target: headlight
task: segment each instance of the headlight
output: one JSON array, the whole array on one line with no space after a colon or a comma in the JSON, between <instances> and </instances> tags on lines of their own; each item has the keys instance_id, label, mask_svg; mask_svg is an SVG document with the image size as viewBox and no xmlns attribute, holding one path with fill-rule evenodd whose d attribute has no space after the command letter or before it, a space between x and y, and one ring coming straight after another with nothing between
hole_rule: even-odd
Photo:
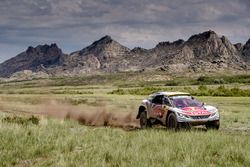
<instances>
[{"instance_id":1,"label":"headlight","mask_svg":"<svg viewBox=\"0 0 250 167\"><path fill-rule=\"evenodd\" d=\"M214 110L216 111L210 115L210 117L214 117L215 116L219 117L219 113L218 110Z\"/></svg>"},{"instance_id":2,"label":"headlight","mask_svg":"<svg viewBox=\"0 0 250 167\"><path fill-rule=\"evenodd\" d=\"M190 117L181 113L176 112L178 113L176 114L180 117L184 118L188 118Z\"/></svg>"},{"instance_id":3,"label":"headlight","mask_svg":"<svg viewBox=\"0 0 250 167\"><path fill-rule=\"evenodd\" d=\"M216 112L215 112L210 115L211 117L215 116Z\"/></svg>"}]
</instances>

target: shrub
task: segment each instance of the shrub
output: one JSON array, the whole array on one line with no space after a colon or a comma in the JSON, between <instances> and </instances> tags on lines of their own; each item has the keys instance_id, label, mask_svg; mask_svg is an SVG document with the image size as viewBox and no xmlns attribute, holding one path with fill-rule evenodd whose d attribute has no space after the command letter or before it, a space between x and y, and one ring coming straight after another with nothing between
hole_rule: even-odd
<instances>
[{"instance_id":1,"label":"shrub","mask_svg":"<svg viewBox=\"0 0 250 167\"><path fill-rule=\"evenodd\" d=\"M197 80L199 82L204 82L209 79L207 78L209 77L204 76L200 76Z\"/></svg>"},{"instance_id":2,"label":"shrub","mask_svg":"<svg viewBox=\"0 0 250 167\"><path fill-rule=\"evenodd\" d=\"M54 90L50 92L53 94L93 94L93 92L89 91L85 91L71 90Z\"/></svg>"},{"instance_id":3,"label":"shrub","mask_svg":"<svg viewBox=\"0 0 250 167\"><path fill-rule=\"evenodd\" d=\"M224 79L214 79L213 82L215 84L225 84L225 83Z\"/></svg>"},{"instance_id":4,"label":"shrub","mask_svg":"<svg viewBox=\"0 0 250 167\"><path fill-rule=\"evenodd\" d=\"M230 88L232 89L227 88L223 85L220 86L216 88L208 88L208 87L204 85L201 85L197 88L199 89L193 89L190 87L184 87L182 90L178 89L178 91L184 91L189 93L195 96L250 96L250 90L248 89L243 90L238 88ZM108 93L109 94L114 94L123 95L127 94L136 95L148 95L157 92L162 91L162 88L160 87L144 87L146 88L127 89L118 89ZM168 90L173 91L175 91L176 90L172 88L168 88ZM165 91L167 90L165 89L164 89Z\"/></svg>"},{"instance_id":5,"label":"shrub","mask_svg":"<svg viewBox=\"0 0 250 167\"><path fill-rule=\"evenodd\" d=\"M166 86L178 86L180 84L178 82L174 80L172 80L168 81L165 85Z\"/></svg>"},{"instance_id":6,"label":"shrub","mask_svg":"<svg viewBox=\"0 0 250 167\"><path fill-rule=\"evenodd\" d=\"M124 89L117 88L119 89L115 90L112 90L114 91L107 93L109 94L113 94L122 95L127 94L124 90Z\"/></svg>"},{"instance_id":7,"label":"shrub","mask_svg":"<svg viewBox=\"0 0 250 167\"><path fill-rule=\"evenodd\" d=\"M66 101L73 105L86 104L88 103L88 100L87 99L79 98L65 98Z\"/></svg>"},{"instance_id":8,"label":"shrub","mask_svg":"<svg viewBox=\"0 0 250 167\"><path fill-rule=\"evenodd\" d=\"M203 85L200 85L198 88L198 90L202 91L206 91L208 89L207 86Z\"/></svg>"},{"instance_id":9,"label":"shrub","mask_svg":"<svg viewBox=\"0 0 250 167\"><path fill-rule=\"evenodd\" d=\"M6 117L2 119L2 122L10 123L14 123L22 125L26 125L31 124L38 125L39 123L39 118L36 117L32 115L31 117L27 118L15 116L9 117L11 116Z\"/></svg>"}]
</instances>

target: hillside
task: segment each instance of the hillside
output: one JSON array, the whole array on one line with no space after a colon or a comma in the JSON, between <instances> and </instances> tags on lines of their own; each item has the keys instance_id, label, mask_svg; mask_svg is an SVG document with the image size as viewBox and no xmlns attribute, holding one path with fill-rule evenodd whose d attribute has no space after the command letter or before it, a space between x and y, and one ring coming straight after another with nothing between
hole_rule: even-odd
<instances>
[{"instance_id":1,"label":"hillside","mask_svg":"<svg viewBox=\"0 0 250 167\"><path fill-rule=\"evenodd\" d=\"M30 47L25 51L10 59L0 64L0 77L11 77L14 73L26 70L29 70L36 73L41 72L51 76L66 76L103 73L112 73L128 71L136 71L153 70L158 69L164 71L173 73L198 72L215 72L232 71L245 72L250 70L250 38L246 44L233 44L224 36L219 36L213 31L206 31L192 36L186 41L180 39L173 42L161 42L151 49L146 49L138 47L131 50L114 40L109 36L105 36L99 40L96 41L87 47L69 54L64 54L60 48L55 44L47 45L40 45L36 47Z\"/></svg>"}]
</instances>

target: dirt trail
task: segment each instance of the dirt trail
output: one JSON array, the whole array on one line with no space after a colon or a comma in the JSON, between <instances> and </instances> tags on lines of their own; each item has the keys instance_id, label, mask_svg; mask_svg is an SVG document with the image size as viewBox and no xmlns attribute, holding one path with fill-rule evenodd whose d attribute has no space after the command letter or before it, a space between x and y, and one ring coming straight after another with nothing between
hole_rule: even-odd
<instances>
[{"instance_id":1,"label":"dirt trail","mask_svg":"<svg viewBox=\"0 0 250 167\"><path fill-rule=\"evenodd\" d=\"M138 120L135 119L135 111L131 112L118 112L120 111L112 112L107 112L105 106L92 108L88 107L82 108L83 107L74 106L72 105L59 103L55 101L50 102L50 103L39 106L38 111L34 112L34 114L46 115L47 116L55 118L66 119L70 119L75 120L84 125L93 126L105 126L118 127L126 129L135 128L139 128L139 124Z\"/></svg>"}]
</instances>

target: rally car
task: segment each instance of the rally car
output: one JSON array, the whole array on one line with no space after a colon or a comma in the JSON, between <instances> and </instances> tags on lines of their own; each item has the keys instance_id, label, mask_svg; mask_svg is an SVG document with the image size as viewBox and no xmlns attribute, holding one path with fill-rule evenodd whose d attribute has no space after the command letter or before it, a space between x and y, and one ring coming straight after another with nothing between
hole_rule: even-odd
<instances>
[{"instance_id":1,"label":"rally car","mask_svg":"<svg viewBox=\"0 0 250 167\"><path fill-rule=\"evenodd\" d=\"M150 127L155 124L161 124L165 126L170 129L178 129L182 127L189 128L192 126L205 125L207 129L219 129L220 123L220 116L217 108L213 106L206 104L197 100L192 96L188 93L182 92L158 92L150 95L148 99L143 100L139 108L138 113L136 118L140 120L140 124L141 128Z\"/></svg>"}]
</instances>

